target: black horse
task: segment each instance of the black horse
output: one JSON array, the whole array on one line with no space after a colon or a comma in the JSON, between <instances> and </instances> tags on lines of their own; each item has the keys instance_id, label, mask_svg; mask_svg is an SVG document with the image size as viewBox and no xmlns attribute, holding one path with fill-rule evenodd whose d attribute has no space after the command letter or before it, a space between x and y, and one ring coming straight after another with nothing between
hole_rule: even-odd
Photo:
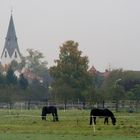
<instances>
[{"instance_id":1,"label":"black horse","mask_svg":"<svg viewBox=\"0 0 140 140\"><path fill-rule=\"evenodd\" d=\"M58 119L57 108L54 106L44 106L42 109L42 115L41 113L42 120L46 120L46 115L48 114L52 114L53 118L53 121L58 121Z\"/></svg>"},{"instance_id":2,"label":"black horse","mask_svg":"<svg viewBox=\"0 0 140 140\"><path fill-rule=\"evenodd\" d=\"M93 118L94 120L94 124L96 124L96 117L100 116L98 117L104 117L105 119L104 120L104 124L106 124L107 123L108 125L108 118L110 117L112 121L112 124L115 125L116 123L116 118L115 118L113 113L108 109L99 109L95 108L91 110L90 115L90 126L92 124Z\"/></svg>"}]
</instances>

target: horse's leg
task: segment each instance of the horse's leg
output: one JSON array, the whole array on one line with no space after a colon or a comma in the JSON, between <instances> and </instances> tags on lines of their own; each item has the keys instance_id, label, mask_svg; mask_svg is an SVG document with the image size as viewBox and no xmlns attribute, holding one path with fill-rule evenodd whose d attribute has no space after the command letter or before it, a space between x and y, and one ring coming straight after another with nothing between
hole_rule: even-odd
<instances>
[{"instance_id":1,"label":"horse's leg","mask_svg":"<svg viewBox=\"0 0 140 140\"><path fill-rule=\"evenodd\" d=\"M46 117L44 116L42 116L42 120L46 120Z\"/></svg>"},{"instance_id":2,"label":"horse's leg","mask_svg":"<svg viewBox=\"0 0 140 140\"><path fill-rule=\"evenodd\" d=\"M58 121L58 115L59 114L55 113L55 120Z\"/></svg>"},{"instance_id":3,"label":"horse's leg","mask_svg":"<svg viewBox=\"0 0 140 140\"><path fill-rule=\"evenodd\" d=\"M106 120L107 124L108 126L108 116Z\"/></svg>"},{"instance_id":4,"label":"horse's leg","mask_svg":"<svg viewBox=\"0 0 140 140\"><path fill-rule=\"evenodd\" d=\"M108 123L107 122L107 117L105 117L104 120L104 124Z\"/></svg>"},{"instance_id":5,"label":"horse's leg","mask_svg":"<svg viewBox=\"0 0 140 140\"><path fill-rule=\"evenodd\" d=\"M44 120L48 120L46 119L47 117L47 113L44 117Z\"/></svg>"},{"instance_id":6,"label":"horse's leg","mask_svg":"<svg viewBox=\"0 0 140 140\"><path fill-rule=\"evenodd\" d=\"M55 121L55 114L53 113L52 114L54 123Z\"/></svg>"},{"instance_id":7,"label":"horse's leg","mask_svg":"<svg viewBox=\"0 0 140 140\"><path fill-rule=\"evenodd\" d=\"M94 125L96 125L96 117L92 117L94 118Z\"/></svg>"},{"instance_id":8,"label":"horse's leg","mask_svg":"<svg viewBox=\"0 0 140 140\"><path fill-rule=\"evenodd\" d=\"M109 117L105 117L104 124L106 124L106 122L108 126L108 118Z\"/></svg>"},{"instance_id":9,"label":"horse's leg","mask_svg":"<svg viewBox=\"0 0 140 140\"><path fill-rule=\"evenodd\" d=\"M90 116L90 125L92 125L92 122L93 116Z\"/></svg>"},{"instance_id":10,"label":"horse's leg","mask_svg":"<svg viewBox=\"0 0 140 140\"><path fill-rule=\"evenodd\" d=\"M106 124L106 116L104 119L104 124Z\"/></svg>"},{"instance_id":11,"label":"horse's leg","mask_svg":"<svg viewBox=\"0 0 140 140\"><path fill-rule=\"evenodd\" d=\"M42 115L42 120L46 120L46 114L42 113L42 114L41 117Z\"/></svg>"}]
</instances>

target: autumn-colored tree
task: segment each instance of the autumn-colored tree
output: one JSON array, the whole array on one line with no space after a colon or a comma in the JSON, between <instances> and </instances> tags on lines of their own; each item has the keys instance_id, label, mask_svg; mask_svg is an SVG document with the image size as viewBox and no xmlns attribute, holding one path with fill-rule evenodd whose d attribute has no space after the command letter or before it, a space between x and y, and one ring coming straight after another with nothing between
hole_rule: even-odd
<instances>
[{"instance_id":1,"label":"autumn-colored tree","mask_svg":"<svg viewBox=\"0 0 140 140\"><path fill-rule=\"evenodd\" d=\"M86 56L82 56L82 51L79 51L78 48L78 43L73 41L66 41L61 47L60 45L60 50L59 59L55 60L56 66L54 66L50 68L50 72L52 76L54 79L54 81L52 85L53 92L56 98L62 100L66 102L69 100L76 101L78 100L83 101L86 99L87 89L88 91L92 84L92 82L91 78L88 72L88 62L89 64L88 57Z\"/></svg>"}]
</instances>

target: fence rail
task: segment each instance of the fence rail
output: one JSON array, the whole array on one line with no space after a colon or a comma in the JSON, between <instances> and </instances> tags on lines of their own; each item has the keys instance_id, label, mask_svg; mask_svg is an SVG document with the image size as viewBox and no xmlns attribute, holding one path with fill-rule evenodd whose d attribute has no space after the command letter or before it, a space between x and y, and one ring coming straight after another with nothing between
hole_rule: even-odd
<instances>
[{"instance_id":1,"label":"fence rail","mask_svg":"<svg viewBox=\"0 0 140 140\"><path fill-rule=\"evenodd\" d=\"M62 103L50 102L40 102L36 101L24 102L6 103L0 102L0 109L26 109L24 110L29 109L27 110L32 109L40 109L44 106L46 105L50 106L48 105L53 105L57 107L59 109L90 109L95 107L96 108L108 108L114 110L121 111L138 112L140 111L140 101L124 100L122 100L118 102L112 101L97 102L91 103L87 102L83 103L83 102L74 103L70 103L70 102L66 104Z\"/></svg>"}]
</instances>

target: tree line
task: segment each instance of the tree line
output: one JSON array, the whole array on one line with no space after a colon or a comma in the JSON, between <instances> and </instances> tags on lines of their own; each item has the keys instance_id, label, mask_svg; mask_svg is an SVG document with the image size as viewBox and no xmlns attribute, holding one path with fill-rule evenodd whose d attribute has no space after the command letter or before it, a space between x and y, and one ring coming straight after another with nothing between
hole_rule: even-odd
<instances>
[{"instance_id":1,"label":"tree line","mask_svg":"<svg viewBox=\"0 0 140 140\"><path fill-rule=\"evenodd\" d=\"M47 66L47 61L45 61L42 53L37 50L28 49L28 56L22 57L22 61L19 64L14 61L6 68L3 71L3 67L1 65L0 72L0 102L6 102L11 103L17 101L45 101L52 100L56 102L62 102L66 104L69 102L73 102L74 103L78 101L85 103L86 102L90 102L91 104L96 102L100 102L108 100L116 100L116 109L117 107L117 103L121 100L136 100L136 103L139 103L140 97L140 71L125 71L121 69L108 70L108 76L104 76L101 72L97 71L92 73L89 67L89 61L87 56L83 56L82 51L79 50L79 43L70 40L63 43L60 47L59 59L54 60L55 64L49 68ZM25 75L25 70L27 73L31 72L30 78ZM18 78L15 73L16 71L20 72Z\"/></svg>"}]
</instances>

